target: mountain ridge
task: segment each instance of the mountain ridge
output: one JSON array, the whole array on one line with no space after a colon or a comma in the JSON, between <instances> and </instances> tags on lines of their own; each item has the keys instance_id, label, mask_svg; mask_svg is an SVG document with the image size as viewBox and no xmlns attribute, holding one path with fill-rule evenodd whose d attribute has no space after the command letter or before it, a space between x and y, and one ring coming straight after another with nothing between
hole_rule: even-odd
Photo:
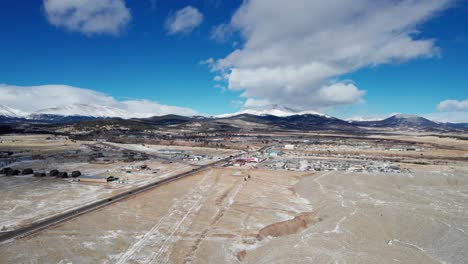
<instances>
[{"instance_id":1,"label":"mountain ridge","mask_svg":"<svg viewBox=\"0 0 468 264\"><path fill-rule=\"evenodd\" d=\"M420 129L422 128L427 129L432 128L436 128L443 125L420 116L408 114L396 114L387 118L379 120L369 121L355 121L351 123L362 126L376 127L376 128L380 127L397 128L409 128Z\"/></svg>"},{"instance_id":2,"label":"mountain ridge","mask_svg":"<svg viewBox=\"0 0 468 264\"><path fill-rule=\"evenodd\" d=\"M306 114L330 117L326 115L312 110L300 111L288 107L277 105L270 105L263 108L259 108L245 109L238 112L228 114L224 114L213 116L216 118L224 118L231 117L244 114L249 114L259 116L265 116L269 115L281 117L284 117L296 115L304 115Z\"/></svg>"},{"instance_id":3,"label":"mountain ridge","mask_svg":"<svg viewBox=\"0 0 468 264\"><path fill-rule=\"evenodd\" d=\"M48 123L52 124L63 123L71 123L89 120L108 119L123 119L155 125L175 125L192 123L197 122L206 123L212 121L228 126L230 121L244 121L284 129L316 130L319 129L355 129L360 127L365 128L382 128L420 130L445 130L449 129L466 130L468 126L463 123L441 123L435 122L420 116L408 114L396 114L384 119L368 121L347 121L313 111L299 111L289 108L277 105L272 105L265 108L247 109L235 113L215 116L186 116L174 114L146 117L138 117L118 108L103 106L83 104L72 104L72 105L42 109L29 114L20 111L7 106L0 106L0 121L3 123Z\"/></svg>"}]
</instances>

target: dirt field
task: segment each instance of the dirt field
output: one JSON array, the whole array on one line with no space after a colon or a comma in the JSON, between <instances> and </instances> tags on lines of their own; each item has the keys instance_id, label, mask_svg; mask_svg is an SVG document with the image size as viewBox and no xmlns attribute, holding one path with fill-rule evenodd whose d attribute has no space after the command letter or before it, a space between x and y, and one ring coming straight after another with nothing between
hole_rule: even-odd
<instances>
[{"instance_id":1,"label":"dirt field","mask_svg":"<svg viewBox=\"0 0 468 264\"><path fill-rule=\"evenodd\" d=\"M0 245L0 258L7 263L43 262L62 263L297 263L463 263L468 257L468 178L456 169L445 168L438 171L428 172L420 170L410 174L354 174L341 172L300 173L294 172L239 169L214 169L161 187L138 196L73 220L31 237Z\"/></svg>"},{"instance_id":2,"label":"dirt field","mask_svg":"<svg viewBox=\"0 0 468 264\"><path fill-rule=\"evenodd\" d=\"M79 143L72 141L65 137L56 136L48 135L16 135L13 134L9 135L4 135L0 136L0 151L21 150L27 151L36 154L44 154L62 151L71 151L80 149L80 145L86 142L79 142Z\"/></svg>"},{"instance_id":3,"label":"dirt field","mask_svg":"<svg viewBox=\"0 0 468 264\"><path fill-rule=\"evenodd\" d=\"M76 163L58 164L54 167L62 171L71 171L79 169L86 175L103 176L108 176L112 175L126 179L126 183L86 183L74 182L72 178L64 179L52 177L36 178L31 175L8 177L0 176L0 191L2 194L2 203L0 203L0 227L1 231L8 231L31 223L38 220L87 204L148 183L160 180L185 171L189 171L192 167L185 164L162 164L159 162L154 161L144 163L149 166L160 169L156 174L146 170L132 170L131 174L126 173L126 168L131 167L138 167L138 162L134 164L117 163L111 164L80 164ZM32 166L27 166L35 169L41 165L27 164Z\"/></svg>"}]
</instances>

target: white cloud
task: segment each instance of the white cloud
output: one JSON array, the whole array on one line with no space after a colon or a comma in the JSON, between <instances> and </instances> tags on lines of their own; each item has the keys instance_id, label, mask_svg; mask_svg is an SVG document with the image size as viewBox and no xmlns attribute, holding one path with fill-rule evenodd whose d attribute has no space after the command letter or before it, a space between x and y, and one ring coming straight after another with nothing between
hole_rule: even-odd
<instances>
[{"instance_id":1,"label":"white cloud","mask_svg":"<svg viewBox=\"0 0 468 264\"><path fill-rule=\"evenodd\" d=\"M449 6L450 0L363 0L349 1L333 0L321 1L299 0L294 1L272 0L249 0L244 2L231 19L229 27L222 25L213 32L214 36L224 36L226 32L238 31L245 40L243 47L236 50L224 58L218 60L212 66L212 70L229 74L228 82L230 90L243 90L242 96L284 105L303 108L319 108L360 102L365 93L354 84L337 81L338 77L361 68L389 63L402 62L416 58L437 56L439 52L432 39L422 39L418 37L418 26Z\"/></svg>"},{"instance_id":2,"label":"white cloud","mask_svg":"<svg viewBox=\"0 0 468 264\"><path fill-rule=\"evenodd\" d=\"M451 100L445 100L441 102L437 105L437 109L441 112L426 114L424 116L433 120L441 122L465 123L468 123L468 99L464 100L455 100L449 99Z\"/></svg>"},{"instance_id":3,"label":"white cloud","mask_svg":"<svg viewBox=\"0 0 468 264\"><path fill-rule=\"evenodd\" d=\"M468 112L468 99L464 100L445 100L439 103L437 107L439 109L437 110L446 111L464 111Z\"/></svg>"},{"instance_id":4,"label":"white cloud","mask_svg":"<svg viewBox=\"0 0 468 264\"><path fill-rule=\"evenodd\" d=\"M157 116L169 114L176 114L189 116L201 114L196 111L189 108L180 107L161 104L157 102L142 99L118 100L111 96L106 94L88 89L80 88L64 85L19 86L0 84L0 104L29 113L43 109L70 105L83 104L103 106L118 109L128 113L133 117L144 117Z\"/></svg>"},{"instance_id":5,"label":"white cloud","mask_svg":"<svg viewBox=\"0 0 468 264\"><path fill-rule=\"evenodd\" d=\"M80 32L86 34L111 34L115 35L119 34L124 27L128 24L131 19L130 11L126 6L124 0L43 0L43 3L46 16L48 20L51 24L59 27L63 27L71 31Z\"/></svg>"},{"instance_id":6,"label":"white cloud","mask_svg":"<svg viewBox=\"0 0 468 264\"><path fill-rule=\"evenodd\" d=\"M449 111L450 112L444 112L432 113L424 114L420 115L430 120L438 122L443 122L443 123L447 122L454 123L468 123L468 112L463 112L457 111L453 112Z\"/></svg>"},{"instance_id":7,"label":"white cloud","mask_svg":"<svg viewBox=\"0 0 468 264\"><path fill-rule=\"evenodd\" d=\"M317 93L320 103L318 100L315 104L328 106L330 105L351 104L356 103L362 100L361 98L366 92L358 89L354 84L350 83L337 83L327 86L321 87Z\"/></svg>"},{"instance_id":8,"label":"white cloud","mask_svg":"<svg viewBox=\"0 0 468 264\"><path fill-rule=\"evenodd\" d=\"M207 65L211 68L213 68L214 64L215 64L215 60L212 58L208 58L208 59L200 61L199 64L202 65Z\"/></svg>"},{"instance_id":9,"label":"white cloud","mask_svg":"<svg viewBox=\"0 0 468 264\"><path fill-rule=\"evenodd\" d=\"M166 21L166 27L169 34L185 33L189 33L201 24L203 20L203 14L201 13L195 8L191 6L186 7L178 11L173 15L169 16Z\"/></svg>"},{"instance_id":10,"label":"white cloud","mask_svg":"<svg viewBox=\"0 0 468 264\"><path fill-rule=\"evenodd\" d=\"M245 100L243 107L245 109L262 109L271 106L272 104L270 101L263 99L247 98L249 99Z\"/></svg>"},{"instance_id":11,"label":"white cloud","mask_svg":"<svg viewBox=\"0 0 468 264\"><path fill-rule=\"evenodd\" d=\"M233 33L233 28L228 24L223 24L213 27L211 34L211 39L221 42L225 42L227 38L231 36Z\"/></svg>"}]
</instances>

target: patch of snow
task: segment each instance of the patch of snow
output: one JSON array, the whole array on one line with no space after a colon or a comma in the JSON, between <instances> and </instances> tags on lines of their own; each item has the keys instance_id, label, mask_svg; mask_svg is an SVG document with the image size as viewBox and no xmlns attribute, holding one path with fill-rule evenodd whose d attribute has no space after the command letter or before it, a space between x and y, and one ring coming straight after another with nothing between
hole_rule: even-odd
<instances>
[{"instance_id":1,"label":"patch of snow","mask_svg":"<svg viewBox=\"0 0 468 264\"><path fill-rule=\"evenodd\" d=\"M215 116L215 117L220 118L225 118L245 114L260 116L265 116L270 115L280 117L284 117L298 115L316 115L325 117L330 118L326 115L315 111L310 110L302 111L298 111L287 107L276 105L272 105L264 108L254 109L245 109L241 111L233 113L228 114L224 114Z\"/></svg>"},{"instance_id":2,"label":"patch of snow","mask_svg":"<svg viewBox=\"0 0 468 264\"><path fill-rule=\"evenodd\" d=\"M338 233L336 234L342 233L341 228L341 224L348 218L345 216L341 218L337 223L334 229L329 231L325 231L323 232L327 234L330 233Z\"/></svg>"},{"instance_id":3,"label":"patch of snow","mask_svg":"<svg viewBox=\"0 0 468 264\"><path fill-rule=\"evenodd\" d=\"M106 106L85 104L72 104L68 105L60 106L39 110L29 115L29 118L34 119L35 116L45 114L49 115L70 116L76 116L99 117L112 117L131 118L132 116L130 113L121 109Z\"/></svg>"},{"instance_id":4,"label":"patch of snow","mask_svg":"<svg viewBox=\"0 0 468 264\"><path fill-rule=\"evenodd\" d=\"M82 242L81 244L84 248L91 249L95 249L96 247L96 243L92 242L84 241L86 242Z\"/></svg>"},{"instance_id":5,"label":"patch of snow","mask_svg":"<svg viewBox=\"0 0 468 264\"><path fill-rule=\"evenodd\" d=\"M9 106L0 105L0 116L8 117L13 118L22 118L28 115L27 114L27 113L8 107Z\"/></svg>"}]
</instances>

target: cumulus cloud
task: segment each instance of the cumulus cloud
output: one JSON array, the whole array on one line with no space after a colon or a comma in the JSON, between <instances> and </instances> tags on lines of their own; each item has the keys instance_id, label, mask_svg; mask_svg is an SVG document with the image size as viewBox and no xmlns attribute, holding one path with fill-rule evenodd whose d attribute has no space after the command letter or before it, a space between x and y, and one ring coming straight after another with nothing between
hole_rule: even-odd
<instances>
[{"instance_id":1,"label":"cumulus cloud","mask_svg":"<svg viewBox=\"0 0 468 264\"><path fill-rule=\"evenodd\" d=\"M338 77L364 67L390 63L399 63L416 58L438 56L439 50L432 39L423 39L418 36L418 26L449 6L451 0L363 0L349 1L333 0L321 1L299 0L293 1L271 0L246 0L234 14L229 24L217 27L213 33L214 38L222 38L231 32L239 32L245 41L244 45L223 58L216 60L212 66L212 70L228 74L228 89L244 91L241 96L291 106L305 108L316 108L360 102L365 92L353 84L340 81Z\"/></svg>"},{"instance_id":2,"label":"cumulus cloud","mask_svg":"<svg viewBox=\"0 0 468 264\"><path fill-rule=\"evenodd\" d=\"M463 111L468 112L468 99L464 100L445 100L439 103L437 107L439 109L437 110L446 111Z\"/></svg>"},{"instance_id":3,"label":"cumulus cloud","mask_svg":"<svg viewBox=\"0 0 468 264\"><path fill-rule=\"evenodd\" d=\"M271 106L272 104L270 101L263 99L247 98L243 104L243 108L246 109L262 109Z\"/></svg>"},{"instance_id":4,"label":"cumulus cloud","mask_svg":"<svg viewBox=\"0 0 468 264\"><path fill-rule=\"evenodd\" d=\"M199 12L197 8L190 6L188 6L182 9L181 9L174 14L168 17L166 21L166 27L169 34L185 33L189 33L192 31L202 23L203 19L203 14Z\"/></svg>"},{"instance_id":5,"label":"cumulus cloud","mask_svg":"<svg viewBox=\"0 0 468 264\"><path fill-rule=\"evenodd\" d=\"M126 6L124 0L43 0L43 4L46 16L48 20L52 25L65 28L71 31L80 32L86 34L110 34L117 35L128 24L131 19L130 11Z\"/></svg>"},{"instance_id":6,"label":"cumulus cloud","mask_svg":"<svg viewBox=\"0 0 468 264\"><path fill-rule=\"evenodd\" d=\"M80 88L64 85L17 86L4 84L0 84L0 105L7 106L24 112L31 113L39 110L56 107L80 104L95 105L107 107L120 110L127 113L133 117L147 117L164 115L169 114L176 114L189 116L201 114L196 111L189 108L180 107L161 104L157 102L140 99L122 100L118 100L111 96L103 93L88 89Z\"/></svg>"},{"instance_id":7,"label":"cumulus cloud","mask_svg":"<svg viewBox=\"0 0 468 264\"><path fill-rule=\"evenodd\" d=\"M464 100L458 100L448 99L450 100L445 100L441 102L436 106L439 112L435 113L431 113L424 115L426 117L436 121L443 122L464 123L468 123L468 99Z\"/></svg>"}]
</instances>

